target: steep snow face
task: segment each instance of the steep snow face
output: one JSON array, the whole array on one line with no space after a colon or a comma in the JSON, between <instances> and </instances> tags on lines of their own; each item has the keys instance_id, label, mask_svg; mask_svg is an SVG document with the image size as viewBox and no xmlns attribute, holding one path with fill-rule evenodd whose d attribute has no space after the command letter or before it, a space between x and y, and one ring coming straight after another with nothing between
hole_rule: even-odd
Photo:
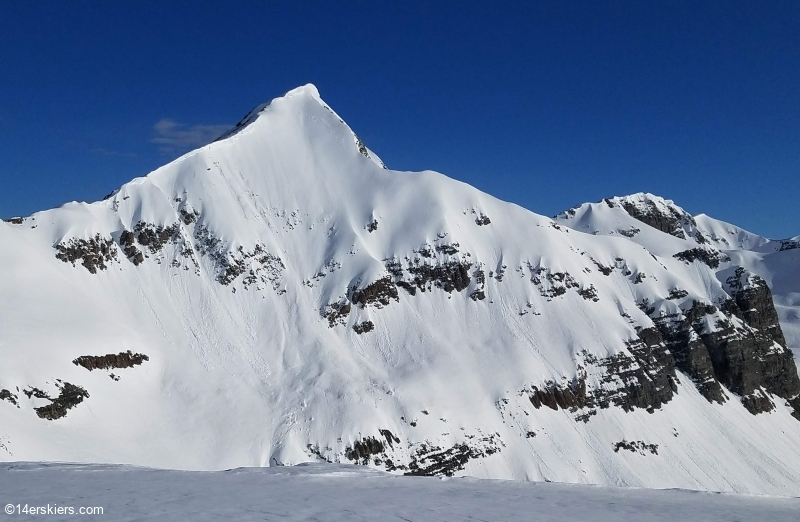
<instances>
[{"instance_id":1,"label":"steep snow face","mask_svg":"<svg viewBox=\"0 0 800 522\"><path fill-rule=\"evenodd\" d=\"M0 455L2 459L116 462L196 470L289 464L318 459L365 464L398 473L487 477L788 494L800 494L800 432L797 372L767 305L769 289L748 271L717 272L706 255L682 253L696 225L676 217L685 237L654 230L649 242L581 233L434 172L389 171L309 84L256 109L226 136L120 188L103 202L73 203L0 226ZM613 216L641 229L634 238L651 237L642 224L626 213ZM716 361L744 361L722 373Z\"/></svg>"}]
</instances>

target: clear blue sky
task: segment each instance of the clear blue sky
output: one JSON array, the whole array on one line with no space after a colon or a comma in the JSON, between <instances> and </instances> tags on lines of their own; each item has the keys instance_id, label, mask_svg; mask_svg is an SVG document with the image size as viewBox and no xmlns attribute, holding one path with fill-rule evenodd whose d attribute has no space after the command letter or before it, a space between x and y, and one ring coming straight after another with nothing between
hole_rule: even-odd
<instances>
[{"instance_id":1,"label":"clear blue sky","mask_svg":"<svg viewBox=\"0 0 800 522\"><path fill-rule=\"evenodd\" d=\"M50 1L2 0L0 10L0 216L25 215L72 200L96 200L132 178L143 175L239 120L249 109L303 83L316 83L322 96L393 169L408 170L434 169L542 214L551 215L578 203L645 190L673 199L692 213L703 212L771 237L800 235L800 1L430 2L326 2Z\"/></svg>"}]
</instances>

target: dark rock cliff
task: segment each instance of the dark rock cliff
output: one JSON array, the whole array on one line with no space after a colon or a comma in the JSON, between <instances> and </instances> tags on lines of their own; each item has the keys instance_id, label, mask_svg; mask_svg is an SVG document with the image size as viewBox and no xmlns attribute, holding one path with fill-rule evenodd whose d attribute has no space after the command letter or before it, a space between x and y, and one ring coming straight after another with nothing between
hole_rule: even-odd
<instances>
[{"instance_id":1,"label":"dark rock cliff","mask_svg":"<svg viewBox=\"0 0 800 522\"><path fill-rule=\"evenodd\" d=\"M690 216L682 214L675 209L669 208L667 213L660 211L652 201L646 201L646 207L642 209L627 201L622 203L623 209L630 215L636 219L656 229L682 239L686 239L686 235L683 228L683 222L686 221L691 224L695 225L694 219ZM605 201L609 203L610 199Z\"/></svg>"},{"instance_id":2,"label":"dark rock cliff","mask_svg":"<svg viewBox=\"0 0 800 522\"><path fill-rule=\"evenodd\" d=\"M800 379L791 353L787 348L774 306L771 292L765 281L757 275L745 277L745 270L739 267L727 281L732 298L724 303L723 310L740 320L748 327L740 329L740 339L723 339L718 350L712 352L712 358L718 371L720 381L733 391L743 396L743 402L751 412L769 411L775 407L760 389L787 400L794 410L793 415L800 420Z\"/></svg>"},{"instance_id":3,"label":"dark rock cliff","mask_svg":"<svg viewBox=\"0 0 800 522\"><path fill-rule=\"evenodd\" d=\"M528 392L529 400L536 409L545 406L555 410L560 408L576 412L582 409L588 409L587 413L578 416L577 420L587 421L597 408L606 409L613 405L629 412L641 407L651 413L672 399L677 389L677 382L674 361L657 328L639 329L638 338L627 343L628 353L623 352L601 359L584 352L584 362L588 365L603 370L599 388L588 388L582 367L579 377L564 386L549 381L541 388L534 386Z\"/></svg>"},{"instance_id":4,"label":"dark rock cliff","mask_svg":"<svg viewBox=\"0 0 800 522\"><path fill-rule=\"evenodd\" d=\"M709 350L706 343L710 339L704 339L698 334L698 330L702 330L701 320L708 314L712 314L717 311L715 307L695 301L690 309L681 314L673 314L655 318L654 322L674 358L676 367L691 378L701 393L710 401L721 403L725 402L726 397L716 377Z\"/></svg>"},{"instance_id":5,"label":"dark rock cliff","mask_svg":"<svg viewBox=\"0 0 800 522\"><path fill-rule=\"evenodd\" d=\"M676 369L688 376L709 402L723 403L729 398L724 389L740 396L742 403L753 415L775 409L774 398L782 398L794 410L793 415L800 420L800 379L791 353L787 348L769 288L759 276L743 277L745 272L741 267L727 282L731 297L720 306L694 301L689 308L676 313L654 317L655 328L639 329L638 338L628 342L628 350L603 359L584 353L584 364L601 370L600 387L587 386L584 367L579 366L578 377L569 383L559 385L552 381L526 391L534 408L568 409L573 412L589 410L577 416L577 420L588 421L596 408L620 407L627 411L639 408L652 412L671 400L677 389ZM656 310L649 307L647 312L651 314Z\"/></svg>"},{"instance_id":6,"label":"dark rock cliff","mask_svg":"<svg viewBox=\"0 0 800 522\"><path fill-rule=\"evenodd\" d=\"M742 402L752 414L774 410L774 405L768 393L784 399L794 408L794 415L800 419L800 379L791 353L787 348L769 288L764 280L757 276L745 277L745 269L739 268L726 282L731 298L722 303L720 308L695 301L689 309L677 314L663 315L653 319L674 358L677 368L692 378L700 391L709 401L724 402L726 397L721 385L742 397Z\"/></svg>"}]
</instances>

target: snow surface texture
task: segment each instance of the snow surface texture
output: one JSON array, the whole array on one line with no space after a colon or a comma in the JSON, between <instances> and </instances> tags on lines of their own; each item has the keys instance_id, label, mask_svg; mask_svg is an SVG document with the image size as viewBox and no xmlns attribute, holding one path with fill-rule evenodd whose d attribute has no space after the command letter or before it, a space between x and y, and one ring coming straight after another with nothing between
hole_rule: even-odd
<instances>
[{"instance_id":1,"label":"snow surface texture","mask_svg":"<svg viewBox=\"0 0 800 522\"><path fill-rule=\"evenodd\" d=\"M751 400L773 406L754 416L733 392L720 389L719 401L710 402L690 377L675 371L664 343L649 345L639 337L655 327L644 300L656 310L684 310L695 301L716 305L730 300L729 289L711 266L672 257L682 239L663 232L644 246L626 237L587 234L488 195L435 172L389 171L308 84L256 109L223 138L127 184L99 203L72 203L0 226L0 459L115 463L202 470L326 461L364 464L395 472L789 495L800 495L800 425L787 402L758 388ZM708 312L708 333L728 318ZM758 334L738 320L729 319L739 330ZM775 342L767 356L778 356L785 350Z\"/></svg>"},{"instance_id":2,"label":"snow surface texture","mask_svg":"<svg viewBox=\"0 0 800 522\"><path fill-rule=\"evenodd\" d=\"M526 483L462 478L441 480L416 477L399 477L361 467L319 464L266 468L248 468L216 472L183 472L116 466L19 463L0 465L0 503L24 506L103 507L103 514L94 518L111 521L158 520L163 521L248 520L391 521L464 521L469 520L558 522L585 521L711 521L756 520L763 522L795 521L800 507L799 499L703 493L680 490L655 490L544 483ZM77 516L51 516L47 520L74 520ZM12 514L8 520L35 518Z\"/></svg>"}]
</instances>

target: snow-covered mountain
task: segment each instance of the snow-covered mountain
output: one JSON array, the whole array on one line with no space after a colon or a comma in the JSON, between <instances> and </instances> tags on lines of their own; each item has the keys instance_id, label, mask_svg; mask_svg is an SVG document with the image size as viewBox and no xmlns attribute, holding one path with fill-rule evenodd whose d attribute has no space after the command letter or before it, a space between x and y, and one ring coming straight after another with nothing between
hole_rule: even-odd
<instances>
[{"instance_id":1,"label":"snow-covered mountain","mask_svg":"<svg viewBox=\"0 0 800 522\"><path fill-rule=\"evenodd\" d=\"M770 288L787 347L793 350L796 361L800 361L800 250L800 236L781 240L768 239L726 222L714 219L704 214L693 216L673 202L651 194L641 193L623 197L607 198L597 203L586 203L555 216L556 221L576 230L597 235L624 237L641 245L660 256L671 256L694 249L707 250L720 260L720 266L715 269L720 273L731 268L741 267L761 277Z\"/></svg>"},{"instance_id":2,"label":"snow-covered mountain","mask_svg":"<svg viewBox=\"0 0 800 522\"><path fill-rule=\"evenodd\" d=\"M99 203L73 203L0 225L0 459L130 463L169 468L208 469L285 464L316 460L364 464L399 473L436 474L784 494L800 494L800 379L773 306L769 283L778 293L779 281L762 279L771 246L711 220L667 214L667 220L648 218L647 195L582 206L553 221L436 173L389 171L308 84L254 110L224 137L124 186ZM722 240L746 244L739 257L718 247ZM641 200L645 214L624 208Z\"/></svg>"}]
</instances>

